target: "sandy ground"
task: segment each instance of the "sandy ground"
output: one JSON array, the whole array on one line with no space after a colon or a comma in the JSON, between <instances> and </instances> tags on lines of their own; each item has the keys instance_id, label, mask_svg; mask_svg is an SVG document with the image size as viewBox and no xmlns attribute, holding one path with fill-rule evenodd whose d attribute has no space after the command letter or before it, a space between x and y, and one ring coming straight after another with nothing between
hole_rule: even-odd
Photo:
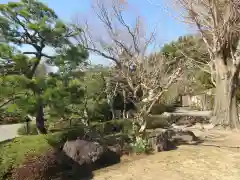
<instances>
[{"instance_id":1,"label":"sandy ground","mask_svg":"<svg viewBox=\"0 0 240 180\"><path fill-rule=\"evenodd\" d=\"M217 130L203 130L205 131L195 130L197 135L205 139L204 144L194 145L182 145L177 149L172 151L156 153L156 154L145 157L139 157L139 159L124 163L121 163L95 172L94 180L159 180L157 179L166 180L171 180L175 179L180 180L236 180L240 179L240 149L237 147L240 146L240 135L236 132Z\"/></svg>"}]
</instances>

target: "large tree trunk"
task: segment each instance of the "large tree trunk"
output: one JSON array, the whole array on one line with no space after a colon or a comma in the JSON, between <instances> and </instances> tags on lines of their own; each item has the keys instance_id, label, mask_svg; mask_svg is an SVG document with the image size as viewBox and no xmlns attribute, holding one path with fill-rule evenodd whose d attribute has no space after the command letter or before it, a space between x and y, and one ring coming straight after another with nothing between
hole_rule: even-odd
<instances>
[{"instance_id":1,"label":"large tree trunk","mask_svg":"<svg viewBox=\"0 0 240 180\"><path fill-rule=\"evenodd\" d=\"M44 107L42 101L39 101L38 104L36 118L36 126L39 134L47 134L47 131L45 127L44 111Z\"/></svg>"},{"instance_id":2,"label":"large tree trunk","mask_svg":"<svg viewBox=\"0 0 240 180\"><path fill-rule=\"evenodd\" d=\"M232 129L238 129L240 128L240 124L238 114L237 101L236 96L238 81L238 74L240 73L236 72L238 71L232 72L228 70L223 73L220 68L216 71L218 71L216 78L216 84L215 101L213 113L212 123L216 125L221 125L225 127L229 127Z\"/></svg>"}]
</instances>

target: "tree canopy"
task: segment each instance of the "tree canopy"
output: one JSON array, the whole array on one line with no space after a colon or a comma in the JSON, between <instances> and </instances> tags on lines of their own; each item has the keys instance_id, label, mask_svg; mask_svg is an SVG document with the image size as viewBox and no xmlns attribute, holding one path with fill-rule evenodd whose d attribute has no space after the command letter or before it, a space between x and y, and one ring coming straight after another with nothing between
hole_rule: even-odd
<instances>
[{"instance_id":1,"label":"tree canopy","mask_svg":"<svg viewBox=\"0 0 240 180\"><path fill-rule=\"evenodd\" d=\"M21 107L20 104L24 104L25 110L32 115L36 116L37 126L40 132L45 133L44 120L44 106L51 104L58 105L63 107L71 101L71 103L77 103L74 101L81 99L80 86L77 79L71 74L75 71L80 71L83 67L87 65L88 52L82 48L80 44L73 43L72 38L81 32L80 30L76 31L59 19L55 12L44 4L39 1L33 0L34 1L23 0L19 2L11 2L0 5L0 24L1 28L0 33L1 41L0 46L1 52L0 56L1 62L1 82L5 83L2 89L4 93L0 93L3 97L2 106L6 107L6 105L17 107ZM48 67L50 65L58 67L58 74L49 76L42 67ZM44 50L51 47L53 55L46 54ZM26 51L23 45L29 45L32 50ZM23 92L20 99L16 92ZM7 87L15 92L10 93L7 88ZM66 101L64 97L69 98Z\"/></svg>"}]
</instances>

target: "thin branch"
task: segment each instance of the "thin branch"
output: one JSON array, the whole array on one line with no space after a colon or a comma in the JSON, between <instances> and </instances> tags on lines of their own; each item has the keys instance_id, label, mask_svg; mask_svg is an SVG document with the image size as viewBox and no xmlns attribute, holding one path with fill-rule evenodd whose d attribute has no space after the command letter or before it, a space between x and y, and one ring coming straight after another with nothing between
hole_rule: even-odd
<instances>
[{"instance_id":1,"label":"thin branch","mask_svg":"<svg viewBox=\"0 0 240 180\"><path fill-rule=\"evenodd\" d=\"M56 56L50 56L44 53L41 53L40 56L45 57L51 59L55 57ZM35 55L37 56L38 54L38 52L23 52L23 54L29 54L32 55L30 54Z\"/></svg>"},{"instance_id":2,"label":"thin branch","mask_svg":"<svg viewBox=\"0 0 240 180\"><path fill-rule=\"evenodd\" d=\"M0 103L0 108L2 108L8 104L21 97L19 96L26 93L19 93L15 95L12 94L11 97L12 98L10 98L1 104Z\"/></svg>"}]
</instances>

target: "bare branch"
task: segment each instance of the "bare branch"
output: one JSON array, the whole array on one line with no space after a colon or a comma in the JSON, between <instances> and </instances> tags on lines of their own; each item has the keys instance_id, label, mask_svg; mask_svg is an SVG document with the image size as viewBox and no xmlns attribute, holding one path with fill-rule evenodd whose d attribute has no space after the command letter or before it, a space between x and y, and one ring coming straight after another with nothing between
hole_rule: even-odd
<instances>
[{"instance_id":1,"label":"bare branch","mask_svg":"<svg viewBox=\"0 0 240 180\"><path fill-rule=\"evenodd\" d=\"M44 57L51 59L55 57L54 56L50 56L45 54L46 53L41 53L41 56ZM23 52L23 54L28 54L37 55L39 53L35 52Z\"/></svg>"},{"instance_id":2,"label":"bare branch","mask_svg":"<svg viewBox=\"0 0 240 180\"><path fill-rule=\"evenodd\" d=\"M95 14L106 33L99 38L94 36L96 32L92 32L89 23L85 21L84 26L77 20L74 22L85 31L75 39L84 46L88 50L114 62L116 65L113 70L112 78L115 83L115 91L112 87L112 93L116 92L116 87L119 93L125 93L124 97L128 98L131 93L135 100L130 99L135 103L133 104L144 103L144 107L138 108L139 115L149 114L152 108L159 100L162 95L172 84L176 82L181 74L182 67L181 60L177 66L176 71L170 74L168 66L166 68L166 59L160 54L156 54L152 53L151 55L147 54L147 50L156 42L156 29L152 32L145 33L140 21L140 16L136 16L134 23L128 23L124 16L125 10L117 1L114 1L110 8L105 5L103 0L97 0L94 9ZM145 103L144 99L149 99ZM141 91L141 93L137 92Z\"/></svg>"}]
</instances>

